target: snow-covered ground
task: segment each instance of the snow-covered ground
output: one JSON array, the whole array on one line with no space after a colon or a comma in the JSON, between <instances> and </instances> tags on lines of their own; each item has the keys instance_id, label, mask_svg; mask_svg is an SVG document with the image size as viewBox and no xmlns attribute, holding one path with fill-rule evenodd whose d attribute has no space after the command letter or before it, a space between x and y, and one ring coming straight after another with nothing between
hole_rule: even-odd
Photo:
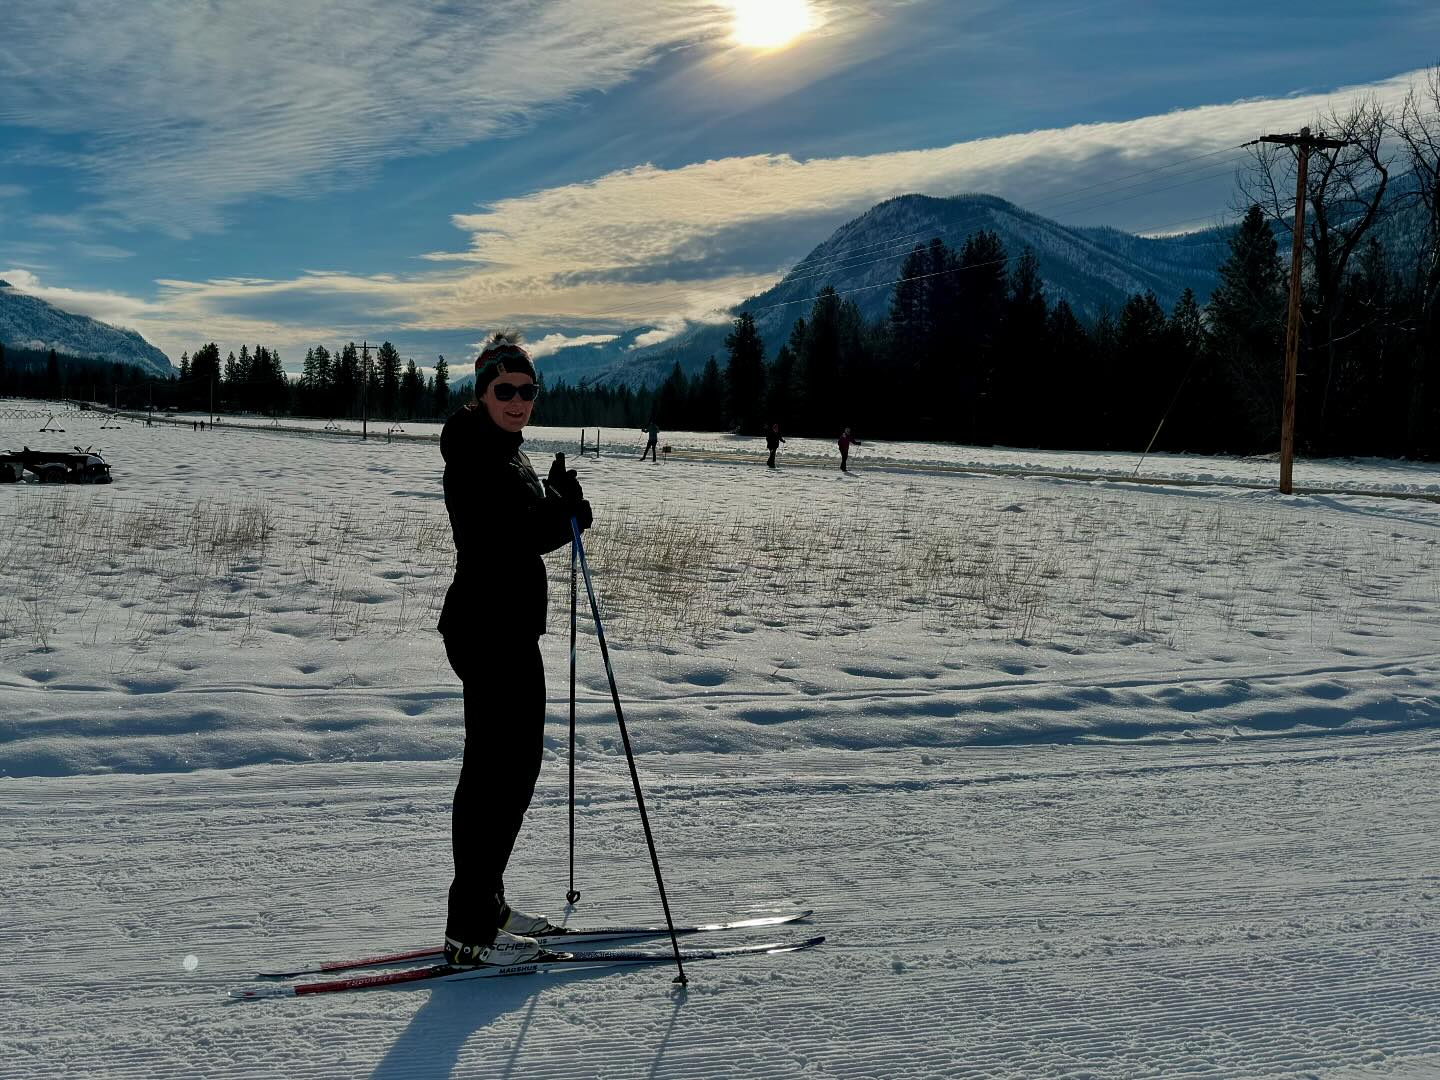
<instances>
[{"instance_id":1,"label":"snow-covered ground","mask_svg":"<svg viewBox=\"0 0 1440 1080\"><path fill-rule=\"evenodd\" d=\"M451 563L433 430L411 425L393 441L244 428L104 423L95 413L57 412L63 436L0 413L0 448L97 446L113 465L111 487L0 486L0 1009L0 1076L841 1077L1440 1077L1440 503L1440 469L1403 462L1299 462L1295 498L1241 485L1273 483L1274 462L1150 456L1138 476L1193 481L1178 487L1131 483L1138 456L1062 454L895 443L859 447L845 476L829 442L792 439L772 473L753 439L664 432L669 460L639 464L640 434L601 432L603 456L575 461L598 518L587 544L673 910L684 921L805 906L828 943L812 953L692 967L683 993L663 970L579 973L276 1002L232 1003L226 995L262 963L399 949L438 940L449 873L448 808L461 740L459 690L432 629ZM581 620L576 909L566 913L568 558L552 556L549 759L508 882L516 902L577 924L658 919L659 906L593 631ZM578 447L579 431L536 429L528 446L537 464Z\"/></svg>"}]
</instances>

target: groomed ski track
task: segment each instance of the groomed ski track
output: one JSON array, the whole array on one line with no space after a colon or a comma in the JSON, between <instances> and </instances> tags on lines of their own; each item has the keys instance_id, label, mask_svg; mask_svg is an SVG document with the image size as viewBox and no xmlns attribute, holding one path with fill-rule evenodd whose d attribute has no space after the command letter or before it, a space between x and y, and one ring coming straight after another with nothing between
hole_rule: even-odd
<instances>
[{"instance_id":1,"label":"groomed ski track","mask_svg":"<svg viewBox=\"0 0 1440 1080\"><path fill-rule=\"evenodd\" d=\"M649 799L672 903L683 918L812 905L825 948L793 957L696 966L683 994L663 970L597 971L245 1006L224 999L263 957L401 946L434 930L446 884L451 763L262 766L225 771L8 780L0 789L5 845L1 1058L6 1077L821 1077L1109 1077L1430 1076L1440 1069L1439 738L1430 730L1231 741L1011 745L915 751L792 750L721 760L701 754L646 757ZM654 889L623 774L582 769L580 908L587 920L652 918ZM553 883L539 904L562 899L565 836L563 769L548 769L511 878L517 896L542 878Z\"/></svg>"}]
</instances>

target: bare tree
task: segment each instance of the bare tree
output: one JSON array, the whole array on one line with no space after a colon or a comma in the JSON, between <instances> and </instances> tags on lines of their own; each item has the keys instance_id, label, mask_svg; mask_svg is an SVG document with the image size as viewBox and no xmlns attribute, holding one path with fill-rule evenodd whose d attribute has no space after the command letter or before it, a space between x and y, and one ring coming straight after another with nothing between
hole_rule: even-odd
<instances>
[{"instance_id":1,"label":"bare tree","mask_svg":"<svg viewBox=\"0 0 1440 1080\"><path fill-rule=\"evenodd\" d=\"M1412 261L1410 286L1414 294L1420 382L1413 406L1412 426L1417 432L1431 426L1436 418L1429 415L1440 410L1440 65L1428 70L1423 85L1411 87L1392 129L1400 147L1401 163L1409 173L1405 192L1398 201L1410 219L1411 228L1406 232Z\"/></svg>"},{"instance_id":2,"label":"bare tree","mask_svg":"<svg viewBox=\"0 0 1440 1080\"><path fill-rule=\"evenodd\" d=\"M1336 370L1340 330L1347 314L1344 284L1351 261L1389 206L1386 199L1395 147L1388 139L1393 125L1393 113L1373 99L1357 103L1344 113L1331 110L1316 117L1310 128L1331 138L1346 140L1343 147L1311 151L1306 188L1306 285L1304 351L1323 360L1325 379L1319 394L1317 428L1323 432ZM1251 160L1237 178L1242 205L1258 204L1267 218L1289 234L1295 218L1295 155L1291 148L1259 142L1251 147Z\"/></svg>"}]
</instances>

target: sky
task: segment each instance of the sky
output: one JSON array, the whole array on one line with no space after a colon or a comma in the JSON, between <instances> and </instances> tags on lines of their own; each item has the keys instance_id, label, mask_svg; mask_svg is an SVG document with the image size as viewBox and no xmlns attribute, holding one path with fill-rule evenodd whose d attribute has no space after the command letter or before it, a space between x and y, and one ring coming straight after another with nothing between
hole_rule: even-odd
<instances>
[{"instance_id":1,"label":"sky","mask_svg":"<svg viewBox=\"0 0 1440 1080\"><path fill-rule=\"evenodd\" d=\"M644 325L654 342L768 287L844 222L893 195L991 192L1063 222L1160 234L1231 220L1242 143L1271 131L1290 131L1365 95L1393 102L1438 58L1440 8L1428 0L1370 2L986 0L493 0L458 2L259 0L223 5L177 0L11 0L0 7L0 279L67 309L138 330L173 358L215 340L223 352L265 343L297 372L309 345L388 340L427 371L442 353L458 376L490 329L518 327L540 354Z\"/></svg>"}]
</instances>

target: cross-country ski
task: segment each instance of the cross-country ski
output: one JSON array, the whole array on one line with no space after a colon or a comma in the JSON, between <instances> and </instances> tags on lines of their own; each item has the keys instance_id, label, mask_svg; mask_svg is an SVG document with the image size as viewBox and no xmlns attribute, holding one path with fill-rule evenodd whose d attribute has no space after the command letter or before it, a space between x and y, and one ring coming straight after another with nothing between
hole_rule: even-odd
<instances>
[{"instance_id":1,"label":"cross-country ski","mask_svg":"<svg viewBox=\"0 0 1440 1080\"><path fill-rule=\"evenodd\" d=\"M435 960L443 956L443 948L417 948L357 959L320 961L281 970L269 969L258 972L255 977L265 979L285 979L310 974L318 974ZM655 937L667 934L670 929L663 925L648 925L566 929L556 927L531 935L548 947L569 948L572 944ZM676 935L685 936L715 932L775 927L804 920L814 913L807 910L774 915L710 923L678 926L674 928Z\"/></svg>"},{"instance_id":2,"label":"cross-country ski","mask_svg":"<svg viewBox=\"0 0 1440 1080\"><path fill-rule=\"evenodd\" d=\"M452 982L536 974L552 971L576 971L596 968L669 965L675 961L674 952L660 950L544 951L531 960L513 965L465 967L440 963L368 975L358 975L334 980L232 989L230 996L237 1000L257 1000L339 993L370 989L394 988L419 983ZM815 948L826 940L822 935L803 939L708 949L682 949L680 956L686 963L781 955Z\"/></svg>"}]
</instances>

